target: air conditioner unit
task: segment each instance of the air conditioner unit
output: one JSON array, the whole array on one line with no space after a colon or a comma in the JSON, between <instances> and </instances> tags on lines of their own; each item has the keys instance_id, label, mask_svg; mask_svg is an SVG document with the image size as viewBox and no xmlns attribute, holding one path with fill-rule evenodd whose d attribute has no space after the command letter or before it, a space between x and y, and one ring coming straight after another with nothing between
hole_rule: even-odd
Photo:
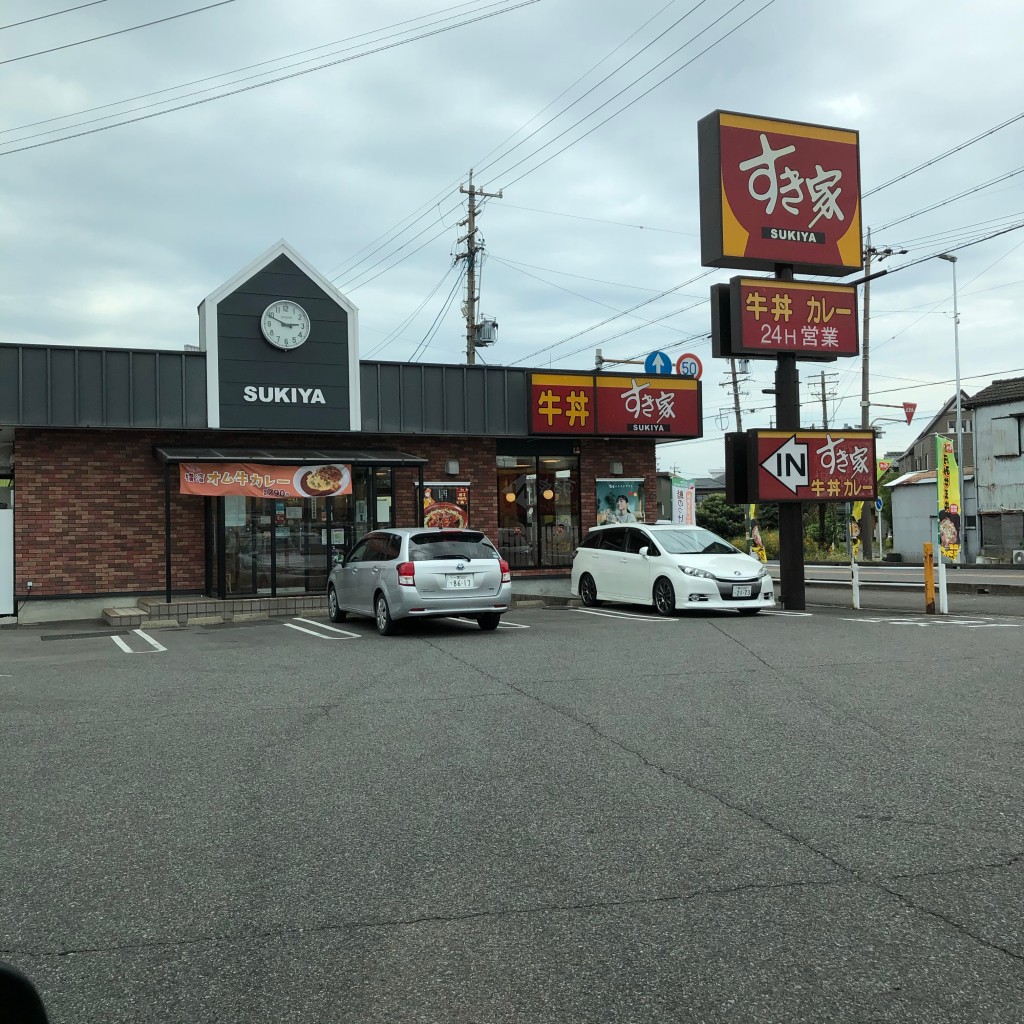
<instances>
[{"instance_id":1,"label":"air conditioner unit","mask_svg":"<svg viewBox=\"0 0 1024 1024\"><path fill-rule=\"evenodd\" d=\"M1024 566L1024 550L1012 550L1012 564L1020 566Z\"/></svg>"}]
</instances>

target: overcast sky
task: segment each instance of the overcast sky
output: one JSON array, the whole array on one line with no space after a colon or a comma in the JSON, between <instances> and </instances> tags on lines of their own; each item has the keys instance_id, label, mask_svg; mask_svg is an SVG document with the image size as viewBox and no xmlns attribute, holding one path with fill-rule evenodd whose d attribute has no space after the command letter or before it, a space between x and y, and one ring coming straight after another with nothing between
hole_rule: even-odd
<instances>
[{"instance_id":1,"label":"overcast sky","mask_svg":"<svg viewBox=\"0 0 1024 1024\"><path fill-rule=\"evenodd\" d=\"M739 272L700 266L696 124L716 108L859 130L864 222L876 247L905 248L871 289L870 362L873 401L919 404L910 428L898 408L875 407L873 417L890 417L879 450L902 450L955 389L952 265L926 256L956 252L962 385L972 393L996 378L1024 374L1024 347L1018 320L1024 280L1024 229L976 241L1024 221L1024 5L1010 0L976 0L970 4L876 0L840 4L793 0L534 0L339 2L335 0L237 0L81 45L67 45L204 7L202 0L105 0L47 18L83 0L6 0L0 22L0 196L2 341L179 349L198 343L197 303L280 239L285 239L360 308L362 358L454 362L466 359L457 241L466 205L457 188L476 167L475 185L504 196L486 203L478 220L486 248L480 309L500 323L498 344L479 353L488 364L591 370L598 347L606 359L638 359L651 350L696 353L704 362L704 439L661 447L658 465L699 476L724 466L722 431L735 428L724 363L710 357L708 288ZM861 360L844 359L828 365L802 363L803 424L821 424L818 374L827 371L832 422L860 424ZM744 429L771 425L773 361L752 361L741 404Z\"/></svg>"}]
</instances>

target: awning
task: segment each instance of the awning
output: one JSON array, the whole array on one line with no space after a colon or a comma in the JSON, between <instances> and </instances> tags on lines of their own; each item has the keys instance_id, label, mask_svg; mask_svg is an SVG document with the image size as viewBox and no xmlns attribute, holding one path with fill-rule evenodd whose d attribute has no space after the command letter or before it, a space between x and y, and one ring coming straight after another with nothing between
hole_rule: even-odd
<instances>
[{"instance_id":1,"label":"awning","mask_svg":"<svg viewBox=\"0 0 1024 1024\"><path fill-rule=\"evenodd\" d=\"M168 447L154 446L154 452L163 463L174 464L189 462L256 463L293 465L338 463L356 465L399 466L424 466L428 459L392 449L373 450L369 449L255 448L226 448Z\"/></svg>"}]
</instances>

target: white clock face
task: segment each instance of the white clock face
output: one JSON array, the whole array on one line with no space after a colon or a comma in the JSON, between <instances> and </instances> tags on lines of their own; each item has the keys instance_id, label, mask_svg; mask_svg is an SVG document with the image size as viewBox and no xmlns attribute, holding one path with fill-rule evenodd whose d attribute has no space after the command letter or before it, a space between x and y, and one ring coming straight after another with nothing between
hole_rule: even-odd
<instances>
[{"instance_id":1,"label":"white clock face","mask_svg":"<svg viewBox=\"0 0 1024 1024\"><path fill-rule=\"evenodd\" d=\"M270 304L263 313L261 320L262 333L269 343L282 350L292 350L303 344L308 338L310 331L310 317L303 308L292 300L279 300Z\"/></svg>"}]
</instances>

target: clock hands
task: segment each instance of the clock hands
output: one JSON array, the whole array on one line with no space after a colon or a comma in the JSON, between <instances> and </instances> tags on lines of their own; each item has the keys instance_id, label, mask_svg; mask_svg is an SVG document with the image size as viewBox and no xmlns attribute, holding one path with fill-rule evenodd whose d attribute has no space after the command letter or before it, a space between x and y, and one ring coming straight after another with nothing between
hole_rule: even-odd
<instances>
[{"instance_id":1,"label":"clock hands","mask_svg":"<svg viewBox=\"0 0 1024 1024\"><path fill-rule=\"evenodd\" d=\"M291 328L300 326L299 322L288 322L284 321L277 317L272 314L267 313L267 317L276 321L283 327Z\"/></svg>"}]
</instances>

